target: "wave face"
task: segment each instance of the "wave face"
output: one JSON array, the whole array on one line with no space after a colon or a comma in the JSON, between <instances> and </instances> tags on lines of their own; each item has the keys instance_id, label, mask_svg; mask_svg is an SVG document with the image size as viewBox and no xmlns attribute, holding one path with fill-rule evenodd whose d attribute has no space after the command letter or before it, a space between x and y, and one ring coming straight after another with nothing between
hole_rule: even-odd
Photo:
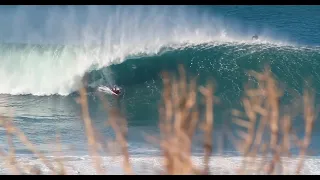
<instances>
[{"instance_id":1,"label":"wave face","mask_svg":"<svg viewBox=\"0 0 320 180\"><path fill-rule=\"evenodd\" d=\"M109 82L103 77L110 77L109 72L112 72L113 82L131 91L135 89L145 89L145 92L137 92L131 95L141 97L141 93L147 96L153 96L156 92L159 96L162 81L160 75L163 70L167 70L172 72L177 73L178 65L183 64L190 76L198 76L198 82L204 84L211 76L215 79L217 86L217 94L223 99L226 104L231 104L241 96L246 82L250 80L248 74L245 73L249 70L262 71L266 65L270 65L271 70L279 81L283 83L288 88L301 94L304 87L312 87L318 92L320 89L319 73L320 69L320 48L310 48L283 46L278 46L267 44L226 43L222 44L205 44L197 45L176 49L163 49L163 52L153 56L130 59L121 64L110 66L97 71L92 71L90 75L90 83L94 86ZM306 79L311 80L307 83Z\"/></svg>"}]
</instances>

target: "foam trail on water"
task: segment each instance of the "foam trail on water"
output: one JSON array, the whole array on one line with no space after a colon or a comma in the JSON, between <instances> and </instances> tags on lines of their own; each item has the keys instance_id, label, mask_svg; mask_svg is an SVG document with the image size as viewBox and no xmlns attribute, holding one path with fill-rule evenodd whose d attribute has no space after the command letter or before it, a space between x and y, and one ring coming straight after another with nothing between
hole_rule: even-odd
<instances>
[{"instance_id":1,"label":"foam trail on water","mask_svg":"<svg viewBox=\"0 0 320 180\"><path fill-rule=\"evenodd\" d=\"M167 46L179 47L186 44L221 43L264 43L278 45L287 45L287 42L275 41L267 37L263 37L257 42L251 42L251 35L246 35L236 30L224 29L226 23L206 12L198 12L195 7L173 6L92 6L69 7L51 6L47 7L29 6L12 7L10 12L2 12L7 14L7 19L0 18L0 23L4 25L0 32L2 42L12 43L2 45L0 59L1 63L0 70L1 83L0 88L0 93L16 95L20 94L49 95L55 94L66 95L78 89L82 77L87 71L122 62L129 56L136 55L152 55L158 53L161 48ZM46 46L40 47L34 44L62 44L65 46ZM17 43L25 43L29 45L17 45ZM108 81L112 81L112 77L107 77Z\"/></svg>"}]
</instances>

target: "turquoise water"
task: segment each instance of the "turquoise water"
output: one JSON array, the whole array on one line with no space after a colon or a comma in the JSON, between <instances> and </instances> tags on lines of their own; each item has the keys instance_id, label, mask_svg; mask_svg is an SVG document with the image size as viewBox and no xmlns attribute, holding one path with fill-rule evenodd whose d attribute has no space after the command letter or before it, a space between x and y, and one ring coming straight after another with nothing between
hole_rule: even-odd
<instances>
[{"instance_id":1,"label":"turquoise water","mask_svg":"<svg viewBox=\"0 0 320 180\"><path fill-rule=\"evenodd\" d=\"M198 76L199 84L203 84L209 77L213 77L218 85L216 94L224 102L217 107L216 120L217 126L216 137L221 137L227 120L223 118L231 108L238 107L242 93L243 85L247 80L245 70L261 70L265 64L269 64L276 77L297 93L301 93L306 78L312 79L311 86L315 88L317 99L320 91L320 31L320 6L89 6L1 6L0 11L0 62L0 75L1 79L0 92L0 110L4 116L14 116L14 121L43 152L51 152L50 143L54 141L57 131L61 134L63 147L67 150L67 154L80 157L86 155L86 140L82 123L80 107L75 101L82 77L87 73L89 80L88 94L90 114L94 123L104 136L113 136L113 130L103 126L106 117L101 104L92 89L100 85L111 85L116 84L124 90L124 95L120 100L126 114L129 126L129 149L131 154L141 157L157 155L157 149L145 143L144 133L157 133L158 114L157 113L162 85L160 74L164 69L175 73L179 64L183 64L189 75ZM313 135L312 147L316 148L320 145L317 141L320 129L317 123ZM26 148L17 143L17 153L23 156L31 154ZM7 149L4 129L0 129L0 142ZM236 155L231 144L226 143L224 152ZM251 38L256 33L260 39L253 42ZM283 103L290 103L290 96L284 98ZM294 125L299 126L304 122L297 119ZM196 146L195 153L200 153Z\"/></svg>"}]
</instances>

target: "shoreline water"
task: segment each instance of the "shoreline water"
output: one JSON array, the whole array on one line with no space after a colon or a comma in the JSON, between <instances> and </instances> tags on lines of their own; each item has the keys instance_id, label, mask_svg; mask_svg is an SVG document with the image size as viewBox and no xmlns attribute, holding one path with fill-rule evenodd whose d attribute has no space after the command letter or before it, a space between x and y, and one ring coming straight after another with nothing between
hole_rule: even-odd
<instances>
[{"instance_id":1,"label":"shoreline water","mask_svg":"<svg viewBox=\"0 0 320 180\"><path fill-rule=\"evenodd\" d=\"M240 173L244 158L240 156L212 156L209 164L210 168L210 174L215 175L235 175ZM92 160L89 156L69 156L65 157L61 157L67 174L72 175L93 175L97 174L96 170L93 165ZM139 175L145 175L149 174L151 175L160 174L163 169L162 164L163 159L159 156L153 157L137 157L133 156L129 158L132 165L134 174ZM123 158L118 156L113 156L109 157L101 157L103 161L102 166L108 175L121 175L125 174L123 171ZM320 173L320 170L318 166L320 159L313 157L306 157L304 167L301 172L301 175L316 175ZM283 161L284 175L292 175L296 174L297 163L300 159L297 157L292 157L290 158L282 158ZM26 164L31 166L40 168L43 174L50 174L51 172L45 166L41 164L41 161L30 157L17 157L18 163ZM247 170L250 170L249 175L260 174L256 172L262 162L268 162L260 157L255 160L256 164L248 165ZM201 167L203 166L203 157L191 157L196 166ZM11 172L7 168L0 168L0 174L6 174ZM47 157L53 161L54 157ZM3 161L0 166L4 167Z\"/></svg>"}]
</instances>

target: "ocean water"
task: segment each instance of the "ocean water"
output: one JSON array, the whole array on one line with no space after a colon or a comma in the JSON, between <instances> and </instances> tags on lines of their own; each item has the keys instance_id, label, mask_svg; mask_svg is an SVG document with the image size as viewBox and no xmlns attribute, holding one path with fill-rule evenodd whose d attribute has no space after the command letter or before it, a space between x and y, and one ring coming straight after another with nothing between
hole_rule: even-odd
<instances>
[{"instance_id":1,"label":"ocean water","mask_svg":"<svg viewBox=\"0 0 320 180\"><path fill-rule=\"evenodd\" d=\"M224 115L239 104L243 86L247 79L245 72L249 70L262 70L265 64L270 64L271 69L278 79L291 89L300 94L305 86L313 87L316 93L316 102L319 102L320 82L320 6L0 6L0 111L2 116L13 118L15 123L37 147L47 156L51 156L55 148L55 139L58 132L61 137L61 143L69 173L74 174L96 174L88 157L84 126L82 122L80 105L76 103L77 93L84 75L88 75L88 98L90 115L95 126L105 138L114 136L114 132L104 125L106 114L100 101L92 90L101 85L119 85L123 90L125 95L120 98L120 103L124 108L128 122L128 144L135 172L141 174L149 174L160 168L159 149L145 141L145 134L153 135L158 133L158 108L162 86L160 74L164 69L176 73L179 64L183 64L189 75L198 76L199 84L204 83L209 77L213 77L218 85L216 95L223 101L217 108L215 138L223 137L225 121ZM234 174L241 163L241 158L230 143L226 141L222 152L212 159L213 174ZM45 172L46 169L18 139L13 139L19 160L27 164L38 164ZM315 151L305 163L304 174L320 174L317 166L319 153ZM118 159L114 160L107 153L103 158L109 174L122 174ZM320 124L316 121L312 137L311 148L316 149L320 148L319 142ZM7 152L8 144L5 129L0 128L0 146ZM194 153L195 162L200 162L201 151L195 144ZM4 162L0 162L0 173L10 173ZM303 125L303 121L297 117L293 124L298 127ZM289 171L296 159L287 159ZM253 42L251 38L255 34L259 35L259 39ZM290 97L283 99L283 104L290 102ZM305 82L307 78L312 80L312 84Z\"/></svg>"}]
</instances>

